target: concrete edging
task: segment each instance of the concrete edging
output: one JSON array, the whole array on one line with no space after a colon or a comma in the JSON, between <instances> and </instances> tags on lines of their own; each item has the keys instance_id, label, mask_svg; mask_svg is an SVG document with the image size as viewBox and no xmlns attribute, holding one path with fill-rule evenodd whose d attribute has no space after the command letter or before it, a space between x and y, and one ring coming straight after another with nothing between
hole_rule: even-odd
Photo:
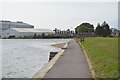
<instances>
[{"instance_id":1,"label":"concrete edging","mask_svg":"<svg viewBox=\"0 0 120 80\"><path fill-rule=\"evenodd\" d=\"M93 69L92 65L88 56L85 50L85 49L81 43L79 41L80 46L81 46L83 51L85 55L85 57L89 66L91 74L92 74L92 78L95 78L95 73Z\"/></svg>"},{"instance_id":2,"label":"concrete edging","mask_svg":"<svg viewBox=\"0 0 120 80\"><path fill-rule=\"evenodd\" d=\"M52 59L53 60L49 60L51 61L47 63L47 65L37 72L32 78L42 78L40 79L44 78L44 77L47 73L57 61L63 53L65 50L63 50L63 49L59 51ZM68 43L69 42L67 42L64 47L65 49L67 47Z\"/></svg>"}]
</instances>

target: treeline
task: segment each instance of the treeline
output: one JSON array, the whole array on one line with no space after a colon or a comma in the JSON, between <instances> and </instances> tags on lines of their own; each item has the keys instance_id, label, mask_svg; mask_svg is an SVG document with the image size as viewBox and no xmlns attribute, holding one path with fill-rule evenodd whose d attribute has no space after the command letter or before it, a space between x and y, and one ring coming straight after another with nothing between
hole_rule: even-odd
<instances>
[{"instance_id":1,"label":"treeline","mask_svg":"<svg viewBox=\"0 0 120 80\"><path fill-rule=\"evenodd\" d=\"M43 35L35 36L29 36L19 37L11 36L7 38L1 38L4 39L55 39L68 38L73 38L73 36L62 35L58 35L52 34L47 35L41 34Z\"/></svg>"},{"instance_id":2,"label":"treeline","mask_svg":"<svg viewBox=\"0 0 120 80\"><path fill-rule=\"evenodd\" d=\"M92 24L88 23L83 23L75 28L75 33L79 35L82 34L86 34L93 35L94 33L94 36L98 36L103 37L111 36L112 30L111 30L109 25L105 20L101 25L99 22L94 30L94 26ZM120 33L120 32L118 33L119 35Z\"/></svg>"},{"instance_id":3,"label":"treeline","mask_svg":"<svg viewBox=\"0 0 120 80\"><path fill-rule=\"evenodd\" d=\"M39 36L35 36L34 34L33 38L46 39L51 39L58 38L56 39L61 38L72 38L73 36L66 35L62 35L58 34L60 35L52 34L45 35L45 33L43 33Z\"/></svg>"}]
</instances>

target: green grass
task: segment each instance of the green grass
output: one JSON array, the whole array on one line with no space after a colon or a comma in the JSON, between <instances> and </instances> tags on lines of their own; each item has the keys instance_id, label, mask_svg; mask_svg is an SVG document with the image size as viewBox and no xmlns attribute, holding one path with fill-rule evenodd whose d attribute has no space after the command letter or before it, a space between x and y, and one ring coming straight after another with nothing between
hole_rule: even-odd
<instances>
[{"instance_id":1,"label":"green grass","mask_svg":"<svg viewBox=\"0 0 120 80\"><path fill-rule=\"evenodd\" d=\"M95 37L93 38L85 38L85 42L81 42L85 49L88 55L88 57L89 57L93 67L93 69L95 72L96 77L105 78L118 78L118 38L105 38L99 37Z\"/></svg>"}]
</instances>

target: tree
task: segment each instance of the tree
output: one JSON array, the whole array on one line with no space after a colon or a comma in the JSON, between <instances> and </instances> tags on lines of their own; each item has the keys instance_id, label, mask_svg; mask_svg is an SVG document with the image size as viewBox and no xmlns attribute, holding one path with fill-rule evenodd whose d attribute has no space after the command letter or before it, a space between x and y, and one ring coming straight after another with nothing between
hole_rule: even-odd
<instances>
[{"instance_id":1,"label":"tree","mask_svg":"<svg viewBox=\"0 0 120 80\"><path fill-rule=\"evenodd\" d=\"M95 34L99 36L103 36L103 34L104 28L101 26L100 25L98 22L95 32Z\"/></svg>"},{"instance_id":2,"label":"tree","mask_svg":"<svg viewBox=\"0 0 120 80\"><path fill-rule=\"evenodd\" d=\"M45 38L45 33L42 33L41 37L44 38Z\"/></svg>"},{"instance_id":3,"label":"tree","mask_svg":"<svg viewBox=\"0 0 120 80\"><path fill-rule=\"evenodd\" d=\"M108 25L109 24L104 21L102 25L101 25L104 29L103 33L103 37L110 36L111 34L110 26Z\"/></svg>"},{"instance_id":4,"label":"tree","mask_svg":"<svg viewBox=\"0 0 120 80\"><path fill-rule=\"evenodd\" d=\"M45 37L49 38L53 38L54 36L54 34L49 34Z\"/></svg>"},{"instance_id":5,"label":"tree","mask_svg":"<svg viewBox=\"0 0 120 80\"><path fill-rule=\"evenodd\" d=\"M87 33L95 32L94 31L94 26L89 23L82 23L82 24L76 27L75 30L76 34Z\"/></svg>"},{"instance_id":6,"label":"tree","mask_svg":"<svg viewBox=\"0 0 120 80\"><path fill-rule=\"evenodd\" d=\"M98 24L95 31L96 35L106 37L106 36L110 36L111 34L110 26L108 25L109 24L104 21L101 26L100 26L99 22Z\"/></svg>"}]
</instances>

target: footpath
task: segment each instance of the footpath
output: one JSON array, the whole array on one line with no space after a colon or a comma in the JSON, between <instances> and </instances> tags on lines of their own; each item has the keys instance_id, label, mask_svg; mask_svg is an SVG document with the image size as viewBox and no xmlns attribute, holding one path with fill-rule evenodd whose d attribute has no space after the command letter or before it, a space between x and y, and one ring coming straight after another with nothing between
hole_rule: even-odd
<instances>
[{"instance_id":1,"label":"footpath","mask_svg":"<svg viewBox=\"0 0 120 80\"><path fill-rule=\"evenodd\" d=\"M63 54L53 66L48 72L45 76L44 78L89 78L90 71L87 61L83 52L78 43L74 40L70 41L70 42L67 47Z\"/></svg>"}]
</instances>

